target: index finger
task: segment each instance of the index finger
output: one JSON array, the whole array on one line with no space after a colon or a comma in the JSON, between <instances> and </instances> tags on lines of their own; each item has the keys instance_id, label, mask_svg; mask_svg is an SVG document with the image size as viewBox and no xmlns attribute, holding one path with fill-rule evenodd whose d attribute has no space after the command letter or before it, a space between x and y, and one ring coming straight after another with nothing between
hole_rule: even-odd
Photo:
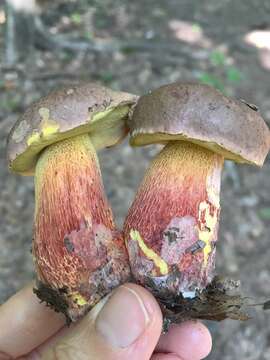
<instances>
[{"instance_id":1,"label":"index finger","mask_svg":"<svg viewBox=\"0 0 270 360\"><path fill-rule=\"evenodd\" d=\"M11 297L7 302L0 306L0 359L5 359L4 354L13 358L26 354L49 338L59 330L65 323L65 317L49 308L44 304L39 302L38 298L33 293L34 282L30 284Z\"/></svg>"},{"instance_id":2,"label":"index finger","mask_svg":"<svg viewBox=\"0 0 270 360\"><path fill-rule=\"evenodd\" d=\"M167 334L162 335L157 346L156 351L163 353L172 353L176 355L185 360L190 359L197 360L205 358L210 352L212 347L212 340L211 335L208 329L201 322L192 320L184 322L178 325L171 325Z\"/></svg>"}]
</instances>

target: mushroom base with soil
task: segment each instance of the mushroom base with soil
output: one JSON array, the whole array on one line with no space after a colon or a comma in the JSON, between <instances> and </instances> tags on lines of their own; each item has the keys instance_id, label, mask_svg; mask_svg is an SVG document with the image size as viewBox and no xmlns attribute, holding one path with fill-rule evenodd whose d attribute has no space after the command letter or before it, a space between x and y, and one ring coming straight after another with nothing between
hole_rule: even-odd
<instances>
[{"instance_id":1,"label":"mushroom base with soil","mask_svg":"<svg viewBox=\"0 0 270 360\"><path fill-rule=\"evenodd\" d=\"M244 102L226 96L211 86L189 82L177 82L162 86L140 97L134 108L129 122L130 132L130 145L135 146L144 146L152 144L168 144L153 161L142 182L125 222L124 233L130 259L132 272L137 281L151 289L161 304L166 318L178 321L184 318L222 319L228 317L238 319L246 317L242 312L246 299L237 294L231 294L226 285L229 280L218 282L214 277L215 258L218 227L220 211L219 200L221 169L225 158L236 162L262 166L270 147L270 131L257 109Z\"/></svg>"},{"instance_id":2,"label":"mushroom base with soil","mask_svg":"<svg viewBox=\"0 0 270 360\"><path fill-rule=\"evenodd\" d=\"M163 289L159 289L150 285L151 290L155 296L159 303L164 317L163 328L163 332L167 331L171 323L180 323L184 321L194 319L221 321L227 319L246 321L251 318L250 317L247 312L247 308L251 306L262 306L266 309L268 302L259 304L251 304L248 302L248 298L241 295L239 289L241 282L217 276L215 276L211 283L206 288L200 292L196 292L196 295L192 298L185 298L180 294L176 296L168 293Z\"/></svg>"},{"instance_id":3,"label":"mushroom base with soil","mask_svg":"<svg viewBox=\"0 0 270 360\"><path fill-rule=\"evenodd\" d=\"M47 303L57 311L63 312L69 320L74 321L87 311L104 296L121 283L129 279L129 265L122 235L116 228L113 220L113 216L104 191L101 175L95 149L92 144L90 137L86 134L58 142L44 149L37 162L35 176L35 185L36 201L33 252L38 279L38 287L35 291L39 298Z\"/></svg>"},{"instance_id":4,"label":"mushroom base with soil","mask_svg":"<svg viewBox=\"0 0 270 360\"><path fill-rule=\"evenodd\" d=\"M166 321L180 322L184 319L196 318L221 320L227 317L241 319L249 318L240 310L244 301L240 295L229 295L227 284L233 282L226 280L218 282L214 275L217 237L220 211L219 199L221 174L224 160L222 156L211 151L194 144L182 141L175 141L167 144L152 162L150 167L146 173L127 216L124 227L124 231L132 272L138 282L152 291L161 305Z\"/></svg>"}]
</instances>

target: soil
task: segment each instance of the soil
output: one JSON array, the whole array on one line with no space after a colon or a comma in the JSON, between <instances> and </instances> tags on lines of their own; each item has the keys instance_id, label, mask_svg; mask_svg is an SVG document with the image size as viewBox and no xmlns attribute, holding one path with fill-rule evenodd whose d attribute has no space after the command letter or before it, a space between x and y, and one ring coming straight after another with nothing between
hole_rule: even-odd
<instances>
[{"instance_id":1,"label":"soil","mask_svg":"<svg viewBox=\"0 0 270 360\"><path fill-rule=\"evenodd\" d=\"M99 2L82 0L64 5L59 2L43 10L42 19L49 32L62 39L79 38L85 42L97 42L106 48L102 51L86 51L82 49L72 52L61 49L44 49L41 44L33 48L27 59L10 66L2 60L0 87L0 181L1 185L0 208L0 302L4 302L7 298L33 278L32 258L30 254L34 205L33 178L10 175L5 158L5 140L12 125L25 108L36 99L61 85L76 83L83 80L99 81L115 89L120 89L140 94L166 83L178 80L209 81L229 94L256 104L266 120L270 125L270 57L268 47L254 47L244 41L246 34L254 30L270 29L270 4L269 0L221 1L212 0L202 1L189 0L147 1L139 0L135 2L105 0L101 6ZM222 210L217 259L217 271L232 278L241 280L243 292L255 302L266 301L270 296L270 156L262 169L249 166L227 163L224 170L222 184ZM213 352L208 359L236 360L270 360L270 312L263 312L259 307L250 309L252 318L245 322L227 320L219 323L213 322L208 323L214 338ZM151 146L141 149L131 149L126 141L119 147L102 151L99 155L107 193L113 207L117 222L121 225L145 170L159 147ZM0 51L4 52L3 23L0 27ZM114 46L116 41L124 43L124 47ZM108 42L113 45L110 51L104 46Z\"/></svg>"}]
</instances>

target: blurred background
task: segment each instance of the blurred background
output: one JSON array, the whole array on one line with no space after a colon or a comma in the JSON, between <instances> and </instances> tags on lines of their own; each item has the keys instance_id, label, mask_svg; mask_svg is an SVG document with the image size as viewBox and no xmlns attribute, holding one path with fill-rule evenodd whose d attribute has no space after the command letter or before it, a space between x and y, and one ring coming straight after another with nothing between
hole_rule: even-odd
<instances>
[{"instance_id":1,"label":"blurred background","mask_svg":"<svg viewBox=\"0 0 270 360\"><path fill-rule=\"evenodd\" d=\"M34 203L33 178L10 175L5 160L5 141L11 126L28 105L54 88L66 84L73 84L85 80L97 81L116 89L142 94L155 87L178 80L193 80L210 84L227 94L257 105L266 120L270 124L270 0L147 0L128 1L112 0L79 0L61 1L9 0L0 4L0 185L0 304L34 277L30 252ZM223 175L222 190L222 218L217 260L218 272L241 280L244 293L255 299L264 300L270 298L270 157L263 168L259 169L248 166L236 166L227 162ZM252 309L252 319L244 323L229 320L221 323L209 323L214 339L214 347L209 359L236 360L270 360L270 313ZM158 150L156 146L132 150L126 142L117 148L103 151L100 156L106 190L113 207L118 224L122 223L135 191L151 159Z\"/></svg>"}]
</instances>

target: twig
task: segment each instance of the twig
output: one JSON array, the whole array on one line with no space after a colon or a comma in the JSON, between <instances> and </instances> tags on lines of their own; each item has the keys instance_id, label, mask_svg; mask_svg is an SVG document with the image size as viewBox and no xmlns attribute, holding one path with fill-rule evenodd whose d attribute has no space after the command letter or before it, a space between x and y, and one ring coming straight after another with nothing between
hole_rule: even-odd
<instances>
[{"instance_id":1,"label":"twig","mask_svg":"<svg viewBox=\"0 0 270 360\"><path fill-rule=\"evenodd\" d=\"M85 73L80 73L62 72L46 72L42 73L35 74L29 77L30 76L26 76L33 81L47 80L59 78L78 78L85 77Z\"/></svg>"},{"instance_id":2,"label":"twig","mask_svg":"<svg viewBox=\"0 0 270 360\"><path fill-rule=\"evenodd\" d=\"M81 51L88 52L90 51L99 53L102 52L106 52L110 53L120 51L154 51L163 52L165 51L176 54L182 53L188 54L191 52L183 46L180 46L180 43L156 42L145 40L95 40L95 42L89 42L76 39L68 39L57 36L50 35L40 18L41 17L36 16L34 21L36 33L36 45L52 49L62 49L74 52Z\"/></svg>"}]
</instances>

